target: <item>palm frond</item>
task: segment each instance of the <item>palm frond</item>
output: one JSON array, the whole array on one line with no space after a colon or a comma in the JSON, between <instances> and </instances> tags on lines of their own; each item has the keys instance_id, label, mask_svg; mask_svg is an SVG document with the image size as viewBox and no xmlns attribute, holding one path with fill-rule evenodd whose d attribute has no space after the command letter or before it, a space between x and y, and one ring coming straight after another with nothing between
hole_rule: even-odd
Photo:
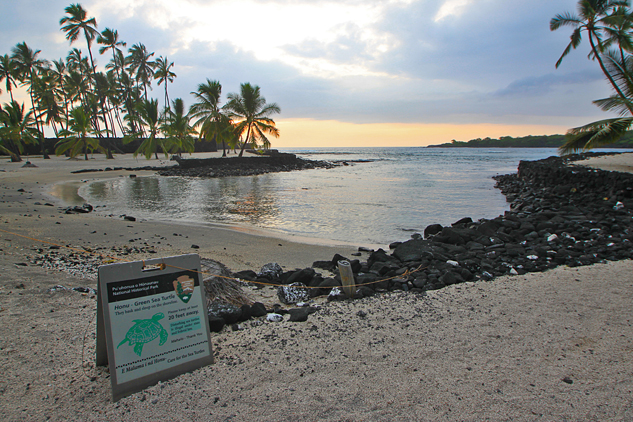
<instances>
[{"instance_id":1,"label":"palm frond","mask_svg":"<svg viewBox=\"0 0 633 422\"><path fill-rule=\"evenodd\" d=\"M555 17L550 20L550 30L553 31L558 29L564 26L573 26L580 25L584 22L580 18L568 12L563 12L565 13L555 15Z\"/></svg>"},{"instance_id":2,"label":"palm frond","mask_svg":"<svg viewBox=\"0 0 633 422\"><path fill-rule=\"evenodd\" d=\"M607 119L591 123L587 125L571 129L567 132L566 141L559 149L559 153L563 155L607 145L618 141L633 124L633 117L620 117L622 118Z\"/></svg>"}]
</instances>

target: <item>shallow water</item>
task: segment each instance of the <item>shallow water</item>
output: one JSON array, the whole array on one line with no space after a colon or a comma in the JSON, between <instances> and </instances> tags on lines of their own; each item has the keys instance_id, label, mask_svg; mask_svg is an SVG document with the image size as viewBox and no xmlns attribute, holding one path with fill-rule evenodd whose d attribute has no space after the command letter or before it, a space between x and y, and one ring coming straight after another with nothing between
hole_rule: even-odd
<instances>
[{"instance_id":1,"label":"shallow water","mask_svg":"<svg viewBox=\"0 0 633 422\"><path fill-rule=\"evenodd\" d=\"M179 221L199 224L218 223L268 230L281 234L308 238L315 242L334 241L371 246L383 246L394 241L408 239L413 232L421 232L429 223L449 224L463 217L480 218L493 218L509 209L504 197L495 187L492 175L514 173L520 160L536 160L557 154L555 149L378 148L360 148L318 149L284 149L308 159L344 162L350 164L330 169L322 169L218 179L201 179L170 177L151 177L121 178L92 183L80 189L79 194L93 205L105 205L108 213L127 214L142 218Z\"/></svg>"}]
</instances>

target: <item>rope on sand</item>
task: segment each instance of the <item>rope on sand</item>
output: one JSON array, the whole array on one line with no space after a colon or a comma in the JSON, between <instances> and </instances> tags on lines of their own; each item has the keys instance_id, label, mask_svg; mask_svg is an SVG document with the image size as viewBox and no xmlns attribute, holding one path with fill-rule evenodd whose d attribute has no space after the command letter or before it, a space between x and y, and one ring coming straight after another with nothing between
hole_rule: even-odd
<instances>
[{"instance_id":1,"label":"rope on sand","mask_svg":"<svg viewBox=\"0 0 633 422\"><path fill-rule=\"evenodd\" d=\"M1 229L0 231L11 235L65 249L84 254L98 256L105 260L125 262L132 262L130 260L114 256L94 252L88 249L72 247L49 241L47 241ZM195 272L201 274L228 280L233 281L264 286L275 287L282 287L287 285L257 281L248 281L233 277L225 276L205 271L194 271ZM390 277L370 282L350 285L350 287L355 288L371 285L399 278L406 278L410 275L420 271L426 268L421 266L411 270L407 269L403 274ZM162 263L158 265L163 269L168 266L172 268L183 270L193 271L190 269ZM313 286L292 286L303 289L320 289L323 287ZM144 260L142 260L144 267L145 265Z\"/></svg>"}]
</instances>

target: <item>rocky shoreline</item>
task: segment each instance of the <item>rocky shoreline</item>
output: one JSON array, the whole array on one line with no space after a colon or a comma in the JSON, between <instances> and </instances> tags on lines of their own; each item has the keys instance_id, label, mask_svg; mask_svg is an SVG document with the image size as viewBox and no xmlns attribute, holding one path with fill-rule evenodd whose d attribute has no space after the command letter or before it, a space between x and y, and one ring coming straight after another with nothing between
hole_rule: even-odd
<instances>
[{"instance_id":1,"label":"rocky shoreline","mask_svg":"<svg viewBox=\"0 0 633 422\"><path fill-rule=\"evenodd\" d=\"M175 155L170 159L177 164L165 166L149 166L129 167L117 166L101 168L88 168L71 171L72 174L118 171L153 171L162 176L170 176L214 178L237 176L251 176L277 172L284 172L322 168L328 169L343 165L350 165L347 161L333 162L301 159L294 154L286 153L281 153L271 150L265 156L195 158L181 158Z\"/></svg>"},{"instance_id":2,"label":"rocky shoreline","mask_svg":"<svg viewBox=\"0 0 633 422\"><path fill-rule=\"evenodd\" d=\"M287 305L306 304L314 297L328 294L328 300L346 300L336 263L340 260L350 261L357 286L354 299L397 290L421 293L468 281L488 280L505 275L521 275L531 272L540 272L563 265L573 267L633 258L633 220L631 210L633 203L633 175L574 166L572 162L603 154L587 153L564 158L554 157L538 161L521 161L516 174L495 176L496 184L511 204L511 210L496 218L474 221L468 216L446 227L437 224L428 226L423 234L414 234L410 240L391 244L389 253L381 249L372 252L365 262L336 254L330 261L317 261L309 268L283 272L278 264L270 263L257 272L247 270L232 274L236 278L256 283L284 285L277 288L278 300ZM210 319L215 330L220 331L224 323L233 324L249 318L248 304L240 307L228 305L210 310ZM330 271L334 276L324 278L315 268ZM309 308L302 313L306 319L310 312Z\"/></svg>"},{"instance_id":3,"label":"rocky shoreline","mask_svg":"<svg viewBox=\"0 0 633 422\"><path fill-rule=\"evenodd\" d=\"M282 153L275 153L270 155L258 157L240 157L196 159L185 159L173 158L178 162L177 166L159 169L157 173L162 176L174 176L216 178L234 176L250 176L276 172L284 172L320 168L332 168L337 166L333 163L322 161L307 160L299 158L294 154Z\"/></svg>"}]
</instances>

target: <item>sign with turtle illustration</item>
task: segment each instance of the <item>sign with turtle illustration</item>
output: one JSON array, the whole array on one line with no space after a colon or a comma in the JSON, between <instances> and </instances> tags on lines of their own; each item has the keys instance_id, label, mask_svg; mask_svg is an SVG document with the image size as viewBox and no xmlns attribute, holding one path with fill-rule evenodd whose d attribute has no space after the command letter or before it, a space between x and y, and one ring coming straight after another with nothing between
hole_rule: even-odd
<instances>
[{"instance_id":1,"label":"sign with turtle illustration","mask_svg":"<svg viewBox=\"0 0 633 422\"><path fill-rule=\"evenodd\" d=\"M149 319L133 320L134 324L126 334L126 336L117 347L117 349L126 342L134 346L134 352L139 356L143 355L142 354L143 345L159 337L160 337L160 341L159 346L161 346L167 341L168 333L158 321L164 318L164 314L160 312L155 314Z\"/></svg>"},{"instance_id":2,"label":"sign with turtle illustration","mask_svg":"<svg viewBox=\"0 0 633 422\"><path fill-rule=\"evenodd\" d=\"M200 260L198 255L190 254L175 257L101 266L99 272L97 327L97 365L109 365L112 385L112 393L114 401L162 380L165 380L213 362L206 306L206 298L200 272Z\"/></svg>"}]
</instances>

